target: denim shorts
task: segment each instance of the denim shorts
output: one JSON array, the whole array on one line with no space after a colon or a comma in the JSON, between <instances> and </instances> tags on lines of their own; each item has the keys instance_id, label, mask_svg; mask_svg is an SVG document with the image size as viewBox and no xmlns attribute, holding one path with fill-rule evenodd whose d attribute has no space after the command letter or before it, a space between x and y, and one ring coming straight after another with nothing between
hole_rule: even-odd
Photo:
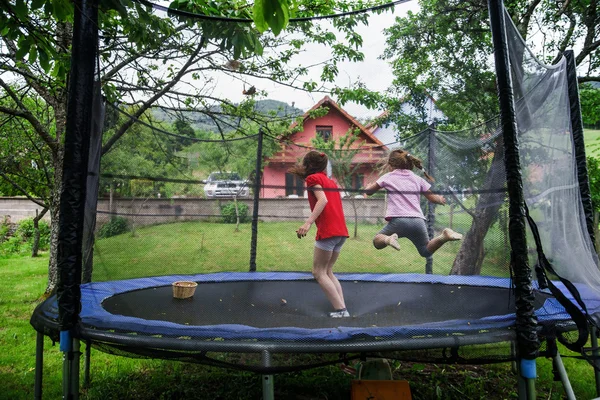
<instances>
[{"instance_id":1,"label":"denim shorts","mask_svg":"<svg viewBox=\"0 0 600 400\"><path fill-rule=\"evenodd\" d=\"M325 251L331 251L339 253L347 238L342 236L337 236L319 240L315 241L315 247Z\"/></svg>"}]
</instances>

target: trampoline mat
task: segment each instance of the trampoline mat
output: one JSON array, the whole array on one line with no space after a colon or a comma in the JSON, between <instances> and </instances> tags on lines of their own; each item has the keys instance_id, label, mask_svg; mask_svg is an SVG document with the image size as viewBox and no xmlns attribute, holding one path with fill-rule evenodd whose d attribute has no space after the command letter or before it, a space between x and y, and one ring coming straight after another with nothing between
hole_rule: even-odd
<instances>
[{"instance_id":1,"label":"trampoline mat","mask_svg":"<svg viewBox=\"0 0 600 400\"><path fill-rule=\"evenodd\" d=\"M507 288L427 283L341 281L347 307L352 317L341 320L329 318L327 313L332 310L324 293L314 279L293 281L259 281L199 282L193 298L183 299L173 298L172 286L160 286L126 292L106 298L102 303L103 308L111 314L157 321L166 321L179 324L199 326L229 324L237 324L260 328L294 327L311 329L343 326L352 327L382 327L427 324L455 320L461 325L488 317L515 314L514 297ZM543 293L536 293L535 308L540 308L549 296Z\"/></svg>"}]
</instances>

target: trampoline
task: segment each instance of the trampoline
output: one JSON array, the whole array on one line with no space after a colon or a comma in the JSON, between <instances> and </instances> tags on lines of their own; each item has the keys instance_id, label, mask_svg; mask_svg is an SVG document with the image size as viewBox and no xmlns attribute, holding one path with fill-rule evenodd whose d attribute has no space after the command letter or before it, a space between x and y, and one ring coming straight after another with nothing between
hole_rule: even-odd
<instances>
[{"instance_id":1,"label":"trampoline","mask_svg":"<svg viewBox=\"0 0 600 400\"><path fill-rule=\"evenodd\" d=\"M221 207L205 211L195 198L175 206L175 188L169 187L170 199L150 213L143 207L150 205L131 188L147 190L145 183L199 184L179 176L140 176L137 168L123 174L99 168L104 139L82 140L84 129L67 129L74 136L65 142L65 161L58 234L58 293L36 307L30 322L37 331L35 398L41 398L44 334L59 342L64 353L63 384L66 399L78 390L80 341L86 342L86 379L92 345L113 354L178 360L271 373L303 369L374 356L421 362L443 362L468 364L519 361L519 398L532 391L537 356L552 357L555 365L562 366L555 341L572 344L579 353L590 335L594 353L598 351L595 334L600 318L600 272L593 242L593 220L578 99L573 54L552 66L543 66L529 52L501 2L490 2L490 15L501 114L473 127L459 131L438 131L433 126L393 143L421 158L436 181L436 192L452 198L453 206L449 211L427 207L429 236L449 225L465 234L456 254L435 253L435 275L432 257L411 259L406 252L389 261L371 248L353 253L354 258L339 276L351 318L332 319L327 316L331 306L311 273L257 271L258 221L282 223L262 244L267 248L282 249L293 231L284 224L300 221L304 214L286 202L278 213L258 213L262 191L277 172L286 182L280 188L285 195L299 189L285 175L299 155L289 148L305 149L308 136L298 130L297 142L272 137L259 127L254 173L248 175L254 183L249 272L223 272L194 275L171 274L239 270L246 262L246 248L222 246L239 240L228 230L180 230L159 242L155 238L95 241L99 179L110 179L110 218L121 217L137 228L183 221L216 222L224 215ZM376 212L377 203L358 207L353 200L345 215L365 237L371 237L385 212ZM262 270L277 270L283 263L292 268L309 270L309 260L279 253L258 263ZM199 283L193 298L173 299L172 282L184 280ZM263 138L282 148L270 159L275 167L270 175L264 173ZM333 106L321 119L333 128L335 121L358 123ZM75 127L90 127L83 100L70 116ZM119 209L112 195L114 179L124 180L121 186L129 208ZM425 263L425 274L379 274L389 268L419 271L408 263ZM265 398L273 398L272 378L262 379ZM167 134L179 138L168 146L178 150L192 137ZM149 125L141 120L133 120L123 127ZM155 276L115 281L112 277L137 276ZM356 172L357 188L368 177ZM103 126L100 109L95 111L94 121ZM98 159L87 164L87 154L98 154ZM93 277L108 280L79 285ZM375 147L365 142L369 160ZM568 376L558 368L562 381L568 383ZM558 279L550 288L544 289L549 279ZM331 358L327 361L317 360L316 354ZM236 136L226 140L255 140ZM539 282L531 282L534 269Z\"/></svg>"},{"instance_id":2,"label":"trampoline","mask_svg":"<svg viewBox=\"0 0 600 400\"><path fill-rule=\"evenodd\" d=\"M326 316L329 306L319 287L310 274L279 272L232 272L185 276L179 275L85 284L81 286L82 302L80 332L82 338L120 345L143 344L173 350L197 350L253 352L267 348L272 352L355 351L446 347L512 340L515 322L514 297L510 293L510 279L481 276L448 276L413 274L341 274L340 278L351 314L351 318L333 319ZM571 317L549 293L538 291L535 300L536 315L540 326L564 323L567 330ZM58 334L58 313L56 297L52 297L38 307L32 318L35 329L54 328ZM177 299L173 297L171 284L179 279L199 282L194 297L187 299ZM600 299L582 286L579 291L591 315L600 311Z\"/></svg>"}]
</instances>

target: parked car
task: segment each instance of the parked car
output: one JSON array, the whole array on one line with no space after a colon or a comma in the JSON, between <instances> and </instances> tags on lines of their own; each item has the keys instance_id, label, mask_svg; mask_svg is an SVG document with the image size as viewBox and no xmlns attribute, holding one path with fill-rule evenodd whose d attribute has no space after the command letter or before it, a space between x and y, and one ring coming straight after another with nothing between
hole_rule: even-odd
<instances>
[{"instance_id":1,"label":"parked car","mask_svg":"<svg viewBox=\"0 0 600 400\"><path fill-rule=\"evenodd\" d=\"M235 196L243 198L249 196L248 180L243 180L237 172L212 172L204 182L204 191L206 198L232 198Z\"/></svg>"}]
</instances>

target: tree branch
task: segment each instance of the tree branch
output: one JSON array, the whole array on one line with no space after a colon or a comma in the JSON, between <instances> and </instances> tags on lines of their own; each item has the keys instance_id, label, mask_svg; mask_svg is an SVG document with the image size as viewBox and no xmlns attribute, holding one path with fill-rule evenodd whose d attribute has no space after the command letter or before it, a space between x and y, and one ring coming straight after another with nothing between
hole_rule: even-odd
<instances>
[{"instance_id":1,"label":"tree branch","mask_svg":"<svg viewBox=\"0 0 600 400\"><path fill-rule=\"evenodd\" d=\"M579 77L577 78L579 83L580 84L588 82L600 82L600 76L582 76L584 77Z\"/></svg>"},{"instance_id":2,"label":"tree branch","mask_svg":"<svg viewBox=\"0 0 600 400\"><path fill-rule=\"evenodd\" d=\"M166 93L187 73L187 69L197 60L194 60L204 46L205 39L201 38L200 42L193 53L190 56L186 63L176 75L171 82L170 82L162 89L141 106L134 115L135 118L139 118L145 111L151 107L153 103L157 101L162 95ZM103 155L110 150L110 149L116 142L133 124L134 120L130 119L122 125L119 129L107 142L102 148L101 154Z\"/></svg>"},{"instance_id":3,"label":"tree branch","mask_svg":"<svg viewBox=\"0 0 600 400\"><path fill-rule=\"evenodd\" d=\"M16 109L0 106L0 112L19 117L27 120L55 154L57 150L57 144L46 129L41 123L22 102L9 85L7 85L0 77L0 85L8 94L20 109Z\"/></svg>"},{"instance_id":4,"label":"tree branch","mask_svg":"<svg viewBox=\"0 0 600 400\"><path fill-rule=\"evenodd\" d=\"M40 206L47 209L47 205L37 199L33 197L24 189L21 186L2 171L0 169L0 176L10 183L11 185L19 191L26 197L31 201Z\"/></svg>"}]
</instances>

